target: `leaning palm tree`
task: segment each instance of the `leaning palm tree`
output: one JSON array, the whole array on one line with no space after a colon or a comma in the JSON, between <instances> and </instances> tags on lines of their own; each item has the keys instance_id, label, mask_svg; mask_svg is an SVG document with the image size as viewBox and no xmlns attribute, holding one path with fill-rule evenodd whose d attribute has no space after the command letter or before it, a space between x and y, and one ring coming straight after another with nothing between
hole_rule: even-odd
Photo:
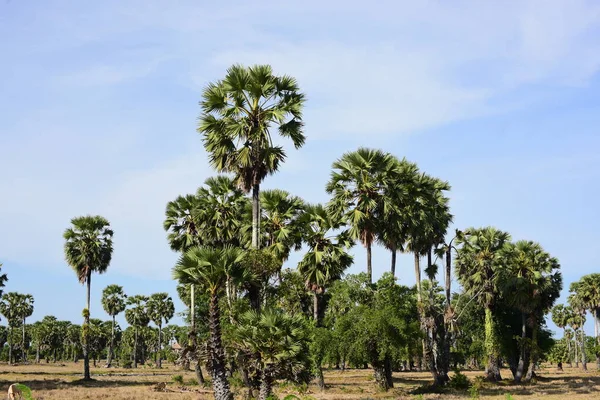
<instances>
[{"instance_id":1,"label":"leaning palm tree","mask_svg":"<svg viewBox=\"0 0 600 400\"><path fill-rule=\"evenodd\" d=\"M347 231L336 234L331 233L335 230L339 229L341 224L334 219L321 204L308 206L302 218L302 222L305 227L304 241L309 248L298 265L298 270L303 277L307 288L313 293L313 309L314 321L318 326L319 314L319 294L323 293L325 286L340 278L346 269L352 265L353 259L346 251L353 245Z\"/></svg>"},{"instance_id":2,"label":"leaning palm tree","mask_svg":"<svg viewBox=\"0 0 600 400\"><path fill-rule=\"evenodd\" d=\"M93 272L104 273L110 264L113 249L112 242L113 232L108 221L100 216L84 216L71 219L72 226L65 231L63 236L65 240L64 248L66 261L74 270L82 284L87 284L86 307L83 313L84 317L83 336L84 374L84 380L91 380L89 366L89 340L88 336L89 330L90 306L91 278Z\"/></svg>"},{"instance_id":3,"label":"leaning palm tree","mask_svg":"<svg viewBox=\"0 0 600 400\"><path fill-rule=\"evenodd\" d=\"M148 296L138 295L127 298L127 304L133 307L125 309L125 319L134 329L134 340L133 363L133 367L137 369L138 353L138 344L139 330L145 327L149 324L150 320L146 304L148 300Z\"/></svg>"},{"instance_id":4,"label":"leaning palm tree","mask_svg":"<svg viewBox=\"0 0 600 400\"><path fill-rule=\"evenodd\" d=\"M22 321L22 343L21 341L22 349L22 360L26 362L26 351L25 347L26 341L25 333L26 323L26 318L30 317L33 313L34 309L34 297L30 294L22 294L20 299L18 309L18 314Z\"/></svg>"},{"instance_id":5,"label":"leaning palm tree","mask_svg":"<svg viewBox=\"0 0 600 400\"><path fill-rule=\"evenodd\" d=\"M227 281L237 282L242 281L247 270L242 267L242 262L244 254L240 249L227 246L223 248L196 247L189 250L181 257L173 270L173 277L183 284L191 284L203 289L209 294L209 326L208 357L207 366L212 378L215 400L231 400L232 396L226 374L224 348L222 343L219 298L223 294Z\"/></svg>"},{"instance_id":6,"label":"leaning palm tree","mask_svg":"<svg viewBox=\"0 0 600 400\"><path fill-rule=\"evenodd\" d=\"M510 241L510 235L491 227L477 229L471 228L465 230L459 241L463 246L459 249L456 259L456 270L459 281L468 295L478 298L485 308L485 348L487 355L487 379L493 381L501 381L500 368L500 341L495 313L498 301L500 272L504 267L506 259L506 247Z\"/></svg>"},{"instance_id":7,"label":"leaning palm tree","mask_svg":"<svg viewBox=\"0 0 600 400\"><path fill-rule=\"evenodd\" d=\"M12 351L13 345L12 341L13 337L13 330L21 321L21 317L19 309L22 300L21 299L22 295L16 292L9 292L4 294L3 294L0 300L0 312L6 319L9 327L8 338L8 361L10 365L13 361L13 355Z\"/></svg>"},{"instance_id":8,"label":"leaning palm tree","mask_svg":"<svg viewBox=\"0 0 600 400\"><path fill-rule=\"evenodd\" d=\"M290 139L297 150L306 142L302 129L302 112L304 98L295 79L289 76L276 76L269 65L257 65L250 67L235 65L228 69L225 78L207 86L202 95L200 120L198 130L203 136L204 146L209 155L210 164L219 172L233 173L239 187L247 193L252 191L252 246L259 249L260 203L260 185L267 176L276 172L286 157L284 149L273 143L271 129L276 127L280 136Z\"/></svg>"},{"instance_id":9,"label":"leaning palm tree","mask_svg":"<svg viewBox=\"0 0 600 400\"><path fill-rule=\"evenodd\" d=\"M166 325L173 316L175 311L172 298L165 291L160 293L156 293L151 295L147 303L147 308L150 319L155 323L158 328L158 341L157 364L157 368L162 368L162 333L163 321Z\"/></svg>"},{"instance_id":10,"label":"leaning palm tree","mask_svg":"<svg viewBox=\"0 0 600 400\"><path fill-rule=\"evenodd\" d=\"M328 207L334 218L343 219L349 224L350 228L349 232L353 240L359 240L365 247L367 251L367 275L372 282L372 246L378 235L382 211L392 207L392 199L386 195L387 190L393 181L397 170L398 161L393 155L379 150L364 148L359 148L357 151L346 153L339 159L333 163L331 177L326 187L327 193L333 195Z\"/></svg>"},{"instance_id":11,"label":"leaning palm tree","mask_svg":"<svg viewBox=\"0 0 600 400\"><path fill-rule=\"evenodd\" d=\"M126 300L127 296L124 292L123 287L115 284L106 286L102 293L102 305L106 313L112 317L112 324L110 345L108 353L108 357L106 367L110 368L112 366L112 362L114 355L115 320L117 315L124 311L126 307Z\"/></svg>"}]
</instances>

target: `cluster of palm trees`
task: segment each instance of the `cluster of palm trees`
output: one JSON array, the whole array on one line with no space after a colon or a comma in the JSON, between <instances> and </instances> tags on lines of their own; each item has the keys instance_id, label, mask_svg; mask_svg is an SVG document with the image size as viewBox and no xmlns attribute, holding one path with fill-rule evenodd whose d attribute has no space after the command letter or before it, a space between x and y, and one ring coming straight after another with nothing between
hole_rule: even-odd
<instances>
[{"instance_id":1,"label":"cluster of palm trees","mask_svg":"<svg viewBox=\"0 0 600 400\"><path fill-rule=\"evenodd\" d=\"M28 294L23 294L15 292L9 292L2 295L0 299L0 312L6 319L8 323L9 329L8 337L9 341L8 345L9 347L9 363L13 363L13 352L12 354L13 345L12 341L13 337L13 328L22 327L21 350L21 359L26 362L26 333L25 329L26 325L26 319L32 315L34 310L34 299L32 295Z\"/></svg>"}]
</instances>

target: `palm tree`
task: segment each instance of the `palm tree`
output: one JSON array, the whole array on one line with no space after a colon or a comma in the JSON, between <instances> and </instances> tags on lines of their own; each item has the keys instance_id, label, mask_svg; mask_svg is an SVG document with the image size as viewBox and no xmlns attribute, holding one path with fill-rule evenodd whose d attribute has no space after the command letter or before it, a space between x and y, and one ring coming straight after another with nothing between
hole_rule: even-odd
<instances>
[{"instance_id":1,"label":"palm tree","mask_svg":"<svg viewBox=\"0 0 600 400\"><path fill-rule=\"evenodd\" d=\"M22 295L16 292L10 292L2 295L0 302L0 313L6 318L9 328L8 339L9 365L13 362L12 350L13 346L12 340L14 327L18 325L22 320L20 313L19 307L22 301L21 297Z\"/></svg>"},{"instance_id":2,"label":"palm tree","mask_svg":"<svg viewBox=\"0 0 600 400\"><path fill-rule=\"evenodd\" d=\"M331 177L326 187L327 193L333 195L328 207L334 218L342 219L350 225L349 232L353 240L360 240L367 250L367 275L372 282L372 245L378 236L382 212L392 207L392 200L386 193L397 172L398 160L390 154L379 150L360 148L357 151L346 153L339 159L333 163Z\"/></svg>"},{"instance_id":3,"label":"palm tree","mask_svg":"<svg viewBox=\"0 0 600 400\"><path fill-rule=\"evenodd\" d=\"M583 301L582 298L575 293L571 293L568 297L569 306L573 309L573 315L571 316L570 323L574 331L575 341L576 346L578 346L580 351L580 356L583 370L587 370L587 358L585 346L585 334L584 327L586 320L586 305ZM579 330L580 338L577 338Z\"/></svg>"},{"instance_id":4,"label":"palm tree","mask_svg":"<svg viewBox=\"0 0 600 400\"><path fill-rule=\"evenodd\" d=\"M107 286L103 291L102 296L102 305L106 313L112 317L112 324L110 346L108 353L108 359L106 365L109 369L112 365L112 360L114 356L115 317L126 309L126 300L127 296L124 292L123 287L115 284Z\"/></svg>"},{"instance_id":5,"label":"palm tree","mask_svg":"<svg viewBox=\"0 0 600 400\"><path fill-rule=\"evenodd\" d=\"M6 274L0 274L0 297L2 296L3 292L1 289L1 288L5 287L5 283L9 280L8 279ZM4 264L0 263L0 272L1 270L3 265Z\"/></svg>"},{"instance_id":6,"label":"palm tree","mask_svg":"<svg viewBox=\"0 0 600 400\"><path fill-rule=\"evenodd\" d=\"M244 274L248 271L242 267L243 251L237 248L227 246L222 248L196 247L189 250L181 257L173 270L173 277L183 284L197 285L205 290L210 295L209 308L209 325L208 358L207 366L211 374L215 400L231 400L232 396L226 374L224 349L222 342L220 317L219 296L223 294L228 279L234 282L247 278Z\"/></svg>"},{"instance_id":7,"label":"palm tree","mask_svg":"<svg viewBox=\"0 0 600 400\"><path fill-rule=\"evenodd\" d=\"M570 307L559 304L554 306L552 310L552 320L558 328L563 329L563 337L567 342L567 346L568 362L571 367L571 340L567 338L567 327L569 324L569 320L573 312Z\"/></svg>"},{"instance_id":8,"label":"palm tree","mask_svg":"<svg viewBox=\"0 0 600 400\"><path fill-rule=\"evenodd\" d=\"M353 259L346 251L353 245L347 231L335 235L331 232L340 228L341 223L333 218L321 204L308 206L305 213L302 217L302 222L305 227L304 240L308 247L308 251L298 265L298 270L304 278L307 287L313 294L313 309L314 321L318 326L319 316L319 300L318 295L322 293L326 285L340 278L346 269L352 265Z\"/></svg>"},{"instance_id":9,"label":"palm tree","mask_svg":"<svg viewBox=\"0 0 600 400\"><path fill-rule=\"evenodd\" d=\"M26 322L26 318L30 317L33 313L34 309L34 299L32 295L28 294L20 295L20 300L18 308L18 313L22 320L22 360L26 362L26 351L25 347L26 341L25 334Z\"/></svg>"},{"instance_id":10,"label":"palm tree","mask_svg":"<svg viewBox=\"0 0 600 400\"><path fill-rule=\"evenodd\" d=\"M148 314L150 318L158 327L158 355L157 364L158 368L162 368L162 331L163 321L166 325L173 316L175 311L172 298L165 291L160 293L156 293L151 295L147 303Z\"/></svg>"},{"instance_id":11,"label":"palm tree","mask_svg":"<svg viewBox=\"0 0 600 400\"><path fill-rule=\"evenodd\" d=\"M502 282L505 286L504 293L511 293L510 302L522 313L522 347L519 362L515 376L515 382L520 382L526 367L527 369L526 381L530 381L533 377L533 370L538 358L537 337L539 322L550 309L560 294L562 287L562 277L559 271L560 266L557 260L549 255L539 244L531 241L519 241L515 244L508 246L509 260L503 274ZM531 356L527 368L526 349L525 343L528 322L532 329L531 340Z\"/></svg>"},{"instance_id":12,"label":"palm tree","mask_svg":"<svg viewBox=\"0 0 600 400\"><path fill-rule=\"evenodd\" d=\"M260 185L267 176L275 173L286 157L284 149L274 144L271 132L271 127L276 126L280 136L291 139L296 149L300 148L306 140L303 133L302 112L304 96L300 91L295 79L288 76L276 76L269 65L258 65L250 67L235 65L228 69L224 79L208 85L204 90L200 104L202 109L198 130L203 136L204 146L209 155L210 164L219 172L233 173L238 186L247 193L252 191L252 248L259 248L260 204Z\"/></svg>"},{"instance_id":13,"label":"palm tree","mask_svg":"<svg viewBox=\"0 0 600 400\"><path fill-rule=\"evenodd\" d=\"M134 327L135 333L133 359L133 367L137 369L138 353L138 338L140 329L147 326L150 320L147 310L146 302L148 301L148 296L136 295L128 298L127 300L127 304L133 307L125 309L125 317L127 322Z\"/></svg>"},{"instance_id":14,"label":"palm tree","mask_svg":"<svg viewBox=\"0 0 600 400\"><path fill-rule=\"evenodd\" d=\"M506 259L505 254L506 247L510 240L510 235L491 227L477 229L471 228L464 231L464 235L459 242L464 245L458 251L456 262L456 270L459 280L467 294L473 297L479 297L485 309L485 347L488 358L487 365L487 379L493 381L501 380L499 360L500 352L500 342L495 314L495 309L497 305L499 273L504 267Z\"/></svg>"},{"instance_id":15,"label":"palm tree","mask_svg":"<svg viewBox=\"0 0 600 400\"><path fill-rule=\"evenodd\" d=\"M302 365L308 354L309 336L309 330L303 317L299 314L291 315L279 310L266 308L260 312L252 310L241 315L240 321L235 330L236 343L243 349L254 355L258 364L261 381L258 400L266 400L271 395L273 383L280 371L293 370L295 365Z\"/></svg>"},{"instance_id":16,"label":"palm tree","mask_svg":"<svg viewBox=\"0 0 600 400\"><path fill-rule=\"evenodd\" d=\"M89 366L89 345L88 341L90 310L91 277L93 272L104 273L110 264L113 249L112 242L113 232L108 221L100 216L84 216L71 219L72 226L64 231L65 244L64 248L66 261L76 273L80 282L87 285L86 307L84 311L83 342L84 366L84 380L91 380Z\"/></svg>"},{"instance_id":17,"label":"palm tree","mask_svg":"<svg viewBox=\"0 0 600 400\"><path fill-rule=\"evenodd\" d=\"M589 310L594 318L595 337L597 346L600 346L600 273L593 273L582 277L579 281L571 284L570 291L579 297L584 306ZM600 353L596 352L596 358L597 368L600 369Z\"/></svg>"}]
</instances>

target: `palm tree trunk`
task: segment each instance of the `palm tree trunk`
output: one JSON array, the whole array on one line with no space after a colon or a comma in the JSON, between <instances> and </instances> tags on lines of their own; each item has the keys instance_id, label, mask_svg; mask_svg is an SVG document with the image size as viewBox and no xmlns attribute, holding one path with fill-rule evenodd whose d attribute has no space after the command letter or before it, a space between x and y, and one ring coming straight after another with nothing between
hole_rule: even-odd
<instances>
[{"instance_id":1,"label":"palm tree trunk","mask_svg":"<svg viewBox=\"0 0 600 400\"><path fill-rule=\"evenodd\" d=\"M13 330L12 325L9 330L9 338L8 342L9 346L9 364L12 364L13 360L12 357L12 336Z\"/></svg>"},{"instance_id":2,"label":"palm tree trunk","mask_svg":"<svg viewBox=\"0 0 600 400\"><path fill-rule=\"evenodd\" d=\"M583 370L587 370L587 356L585 348L585 332L582 325L581 332L581 356L582 368Z\"/></svg>"},{"instance_id":3,"label":"palm tree trunk","mask_svg":"<svg viewBox=\"0 0 600 400\"><path fill-rule=\"evenodd\" d=\"M89 334L90 312L90 307L91 285L91 269L88 268L87 277L86 282L87 282L86 305L86 310L84 321L85 326L84 335L83 351L84 361L84 380L90 380L91 378L90 374L89 353Z\"/></svg>"},{"instance_id":4,"label":"palm tree trunk","mask_svg":"<svg viewBox=\"0 0 600 400\"><path fill-rule=\"evenodd\" d=\"M259 195L260 193L260 189L259 184L254 184L252 188L252 248L257 250L260 246L259 240L260 220L260 199Z\"/></svg>"},{"instance_id":5,"label":"palm tree trunk","mask_svg":"<svg viewBox=\"0 0 600 400\"><path fill-rule=\"evenodd\" d=\"M574 330L575 343L574 344L575 360L575 364L576 368L579 368L579 354L578 356L579 341L577 337L577 332L578 331Z\"/></svg>"},{"instance_id":6,"label":"palm tree trunk","mask_svg":"<svg viewBox=\"0 0 600 400\"><path fill-rule=\"evenodd\" d=\"M22 362L26 362L27 360L26 356L25 343L25 329L26 319L24 316L22 324Z\"/></svg>"},{"instance_id":7,"label":"palm tree trunk","mask_svg":"<svg viewBox=\"0 0 600 400\"><path fill-rule=\"evenodd\" d=\"M138 329L136 325L135 329L134 342L133 365L133 368L137 368L138 354L137 356L138 344Z\"/></svg>"},{"instance_id":8,"label":"palm tree trunk","mask_svg":"<svg viewBox=\"0 0 600 400\"><path fill-rule=\"evenodd\" d=\"M416 251L414 254L414 262L415 274L417 293L417 308L421 330L426 334L425 327L424 318L422 312L422 306L421 283L420 256ZM423 339L421 342L422 346L422 356L419 369L421 370L424 362L427 366L427 345L426 340Z\"/></svg>"},{"instance_id":9,"label":"palm tree trunk","mask_svg":"<svg viewBox=\"0 0 600 400\"><path fill-rule=\"evenodd\" d=\"M114 340L115 320L115 315L113 315L112 318L111 338L108 356L107 365L105 365L109 368L112 366L112 362L114 349Z\"/></svg>"},{"instance_id":10,"label":"palm tree trunk","mask_svg":"<svg viewBox=\"0 0 600 400\"><path fill-rule=\"evenodd\" d=\"M392 250L391 251L392 255L391 260L391 273L395 278L396 266L397 250L395 249L394 249Z\"/></svg>"},{"instance_id":11,"label":"palm tree trunk","mask_svg":"<svg viewBox=\"0 0 600 400\"><path fill-rule=\"evenodd\" d=\"M313 291L313 318L315 322L315 326L316 324L318 327L319 315L319 311L318 307L319 303L318 295L317 295L316 291Z\"/></svg>"},{"instance_id":12,"label":"palm tree trunk","mask_svg":"<svg viewBox=\"0 0 600 400\"><path fill-rule=\"evenodd\" d=\"M195 374L199 384L202 385L206 384L205 383L205 381L201 368L200 361L197 361L195 367Z\"/></svg>"},{"instance_id":13,"label":"palm tree trunk","mask_svg":"<svg viewBox=\"0 0 600 400\"><path fill-rule=\"evenodd\" d=\"M450 307L451 303L451 258L452 254L451 251L452 247L449 245L447 250L446 251L446 258L445 281L445 286L446 304L446 308Z\"/></svg>"},{"instance_id":14,"label":"palm tree trunk","mask_svg":"<svg viewBox=\"0 0 600 400\"><path fill-rule=\"evenodd\" d=\"M522 321L521 345L519 360L518 364L514 378L515 383L520 383L522 379L524 373L525 367L525 350L526 342L525 344L526 336L526 317L525 313L521 313Z\"/></svg>"},{"instance_id":15,"label":"palm tree trunk","mask_svg":"<svg viewBox=\"0 0 600 400\"><path fill-rule=\"evenodd\" d=\"M366 244L367 254L367 272L369 283L372 283L372 243L368 240Z\"/></svg>"},{"instance_id":16,"label":"palm tree trunk","mask_svg":"<svg viewBox=\"0 0 600 400\"><path fill-rule=\"evenodd\" d=\"M161 353L162 345L162 323L157 327L159 328L158 339L158 359L157 366L159 369L162 368L162 351Z\"/></svg>"},{"instance_id":17,"label":"palm tree trunk","mask_svg":"<svg viewBox=\"0 0 600 400\"><path fill-rule=\"evenodd\" d=\"M571 341L567 339L566 331L566 327L563 327L563 337L567 343L567 365L568 363L569 367L572 367L571 356Z\"/></svg>"},{"instance_id":18,"label":"palm tree trunk","mask_svg":"<svg viewBox=\"0 0 600 400\"><path fill-rule=\"evenodd\" d=\"M190 314L191 328L192 332L195 332L195 285L191 283L190 288Z\"/></svg>"},{"instance_id":19,"label":"palm tree trunk","mask_svg":"<svg viewBox=\"0 0 600 400\"><path fill-rule=\"evenodd\" d=\"M414 254L414 260L415 276L416 280L417 296L418 303L422 303L421 292L421 278L420 261L420 257L419 255L416 251Z\"/></svg>"},{"instance_id":20,"label":"palm tree trunk","mask_svg":"<svg viewBox=\"0 0 600 400\"><path fill-rule=\"evenodd\" d=\"M40 348L39 343L36 347L36 361L35 359L36 364L39 364L40 362Z\"/></svg>"},{"instance_id":21,"label":"palm tree trunk","mask_svg":"<svg viewBox=\"0 0 600 400\"><path fill-rule=\"evenodd\" d=\"M499 339L497 334L497 330L494 318L492 313L492 309L488 306L485 310L485 348L488 358L486 379L494 382L501 381L501 377L499 365Z\"/></svg>"},{"instance_id":22,"label":"palm tree trunk","mask_svg":"<svg viewBox=\"0 0 600 400\"><path fill-rule=\"evenodd\" d=\"M595 333L596 341L596 345L600 347L600 335L599 337L600 331L600 309L596 308L594 311ZM600 370L600 352L596 352L596 359L597 369Z\"/></svg>"},{"instance_id":23,"label":"palm tree trunk","mask_svg":"<svg viewBox=\"0 0 600 400\"><path fill-rule=\"evenodd\" d=\"M265 367L262 373L258 400L265 400L271 395L272 389L273 378L270 372L269 367Z\"/></svg>"},{"instance_id":24,"label":"palm tree trunk","mask_svg":"<svg viewBox=\"0 0 600 400\"><path fill-rule=\"evenodd\" d=\"M531 346L529 364L527 372L525 379L526 382L530 382L533 379L535 366L538 360L538 352L539 354L537 343L537 336L538 326L537 321L533 317L532 333Z\"/></svg>"},{"instance_id":25,"label":"palm tree trunk","mask_svg":"<svg viewBox=\"0 0 600 400\"><path fill-rule=\"evenodd\" d=\"M207 366L211 375L215 400L233 400L229 384L226 374L224 351L222 342L220 320L220 313L218 301L218 297L216 293L211 293L209 308L209 333L208 348L209 354Z\"/></svg>"}]
</instances>

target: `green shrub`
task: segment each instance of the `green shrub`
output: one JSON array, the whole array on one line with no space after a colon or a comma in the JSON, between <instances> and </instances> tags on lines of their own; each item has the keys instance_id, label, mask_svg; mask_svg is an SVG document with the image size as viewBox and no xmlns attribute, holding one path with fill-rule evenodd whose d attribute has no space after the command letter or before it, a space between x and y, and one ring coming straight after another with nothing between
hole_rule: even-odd
<instances>
[{"instance_id":1,"label":"green shrub","mask_svg":"<svg viewBox=\"0 0 600 400\"><path fill-rule=\"evenodd\" d=\"M515 399L510 393L506 393L505 396L505 400L515 400Z\"/></svg>"},{"instance_id":2,"label":"green shrub","mask_svg":"<svg viewBox=\"0 0 600 400\"><path fill-rule=\"evenodd\" d=\"M467 376L458 371L458 369L450 379L448 383L449 387L456 389L463 390L468 389L471 385L471 383Z\"/></svg>"},{"instance_id":3,"label":"green shrub","mask_svg":"<svg viewBox=\"0 0 600 400\"><path fill-rule=\"evenodd\" d=\"M192 386L196 386L200 384L199 383L197 379L193 378L192 378L188 381L188 385Z\"/></svg>"},{"instance_id":4,"label":"green shrub","mask_svg":"<svg viewBox=\"0 0 600 400\"><path fill-rule=\"evenodd\" d=\"M179 384L183 384L183 376L181 375L175 375L173 376L172 377L172 381Z\"/></svg>"}]
</instances>

